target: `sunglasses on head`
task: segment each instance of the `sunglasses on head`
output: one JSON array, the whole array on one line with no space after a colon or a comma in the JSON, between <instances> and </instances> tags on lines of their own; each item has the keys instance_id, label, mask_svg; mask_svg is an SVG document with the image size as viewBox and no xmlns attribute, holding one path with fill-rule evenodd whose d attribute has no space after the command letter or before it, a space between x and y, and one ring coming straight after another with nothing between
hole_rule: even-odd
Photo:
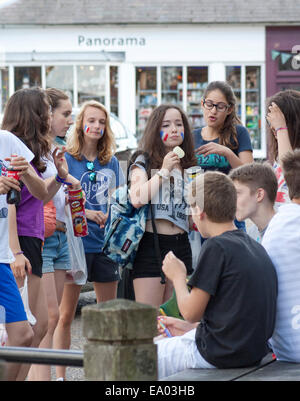
<instances>
[{"instance_id":1,"label":"sunglasses on head","mask_svg":"<svg viewBox=\"0 0 300 401\"><path fill-rule=\"evenodd\" d=\"M96 174L94 164L93 162L88 162L87 161L86 166L89 172L89 179L91 182L95 182L96 180Z\"/></svg>"}]
</instances>

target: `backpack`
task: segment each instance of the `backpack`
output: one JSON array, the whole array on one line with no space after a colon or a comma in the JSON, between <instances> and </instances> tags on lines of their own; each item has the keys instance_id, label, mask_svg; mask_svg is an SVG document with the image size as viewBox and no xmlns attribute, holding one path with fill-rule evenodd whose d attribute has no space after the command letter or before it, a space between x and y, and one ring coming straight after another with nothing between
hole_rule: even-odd
<instances>
[{"instance_id":1,"label":"backpack","mask_svg":"<svg viewBox=\"0 0 300 401\"><path fill-rule=\"evenodd\" d=\"M132 269L135 257L138 249L139 243L144 234L149 208L149 204L136 208L131 204L128 191L129 187L127 181L127 185L117 188L112 196L110 208L110 220L105 229L103 251L105 255L115 262L122 268ZM128 174L133 161L139 154L137 152L131 159L128 169ZM146 168L146 164L139 162L142 166Z\"/></svg>"}]
</instances>

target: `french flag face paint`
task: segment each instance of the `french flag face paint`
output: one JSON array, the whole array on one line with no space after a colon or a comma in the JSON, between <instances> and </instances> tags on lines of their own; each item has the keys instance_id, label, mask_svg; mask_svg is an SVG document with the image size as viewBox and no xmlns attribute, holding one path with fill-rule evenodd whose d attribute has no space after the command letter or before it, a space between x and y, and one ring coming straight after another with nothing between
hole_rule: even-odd
<instances>
[{"instance_id":1,"label":"french flag face paint","mask_svg":"<svg viewBox=\"0 0 300 401\"><path fill-rule=\"evenodd\" d=\"M181 134L182 140L184 140L184 133L182 131Z\"/></svg>"},{"instance_id":2,"label":"french flag face paint","mask_svg":"<svg viewBox=\"0 0 300 401\"><path fill-rule=\"evenodd\" d=\"M86 124L84 127L84 133L88 133L90 129L90 126L89 128Z\"/></svg>"},{"instance_id":3,"label":"french flag face paint","mask_svg":"<svg viewBox=\"0 0 300 401\"><path fill-rule=\"evenodd\" d=\"M163 142L167 142L166 141L168 138L168 133L163 132L165 131L160 131L160 136Z\"/></svg>"}]
</instances>

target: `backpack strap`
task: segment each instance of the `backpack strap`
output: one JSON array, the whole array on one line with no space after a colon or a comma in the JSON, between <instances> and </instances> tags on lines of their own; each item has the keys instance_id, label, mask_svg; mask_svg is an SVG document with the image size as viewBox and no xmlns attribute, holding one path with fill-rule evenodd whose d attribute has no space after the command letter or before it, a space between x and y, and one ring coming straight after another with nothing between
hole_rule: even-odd
<instances>
[{"instance_id":1,"label":"backpack strap","mask_svg":"<svg viewBox=\"0 0 300 401\"><path fill-rule=\"evenodd\" d=\"M165 276L162 270L162 260L160 251L159 242L157 231L155 223L154 215L154 211L152 203L150 201L150 208L152 224L154 236L154 241L155 249L157 260L161 269L161 279L160 283L163 284L165 284L166 283L165 278Z\"/></svg>"}]
</instances>

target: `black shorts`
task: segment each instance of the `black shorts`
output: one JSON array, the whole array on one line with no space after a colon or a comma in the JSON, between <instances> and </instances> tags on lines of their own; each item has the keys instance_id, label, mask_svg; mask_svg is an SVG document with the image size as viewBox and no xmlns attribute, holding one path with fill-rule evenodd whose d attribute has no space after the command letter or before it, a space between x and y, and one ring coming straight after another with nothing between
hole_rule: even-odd
<instances>
[{"instance_id":1,"label":"black shorts","mask_svg":"<svg viewBox=\"0 0 300 401\"><path fill-rule=\"evenodd\" d=\"M154 277L161 277L161 267L158 262L155 251L154 240L154 234L146 231L140 243L133 267L132 274L133 279L137 278ZM158 234L158 235L161 258L162 262L169 251L173 251L176 257L180 259L185 264L187 271L187 276L193 273L192 263L192 252L187 232L182 234L170 235Z\"/></svg>"},{"instance_id":2,"label":"black shorts","mask_svg":"<svg viewBox=\"0 0 300 401\"><path fill-rule=\"evenodd\" d=\"M32 274L34 274L39 277L42 277L42 266L43 262L42 257L42 250L43 242L40 238L23 236L18 236L21 250L24 252L24 256L26 256L29 260L31 264L32 268Z\"/></svg>"},{"instance_id":3,"label":"black shorts","mask_svg":"<svg viewBox=\"0 0 300 401\"><path fill-rule=\"evenodd\" d=\"M86 253L85 255L86 259L88 276L88 281L93 282L111 282L120 280L119 269L117 264L110 259L103 253Z\"/></svg>"}]
</instances>

